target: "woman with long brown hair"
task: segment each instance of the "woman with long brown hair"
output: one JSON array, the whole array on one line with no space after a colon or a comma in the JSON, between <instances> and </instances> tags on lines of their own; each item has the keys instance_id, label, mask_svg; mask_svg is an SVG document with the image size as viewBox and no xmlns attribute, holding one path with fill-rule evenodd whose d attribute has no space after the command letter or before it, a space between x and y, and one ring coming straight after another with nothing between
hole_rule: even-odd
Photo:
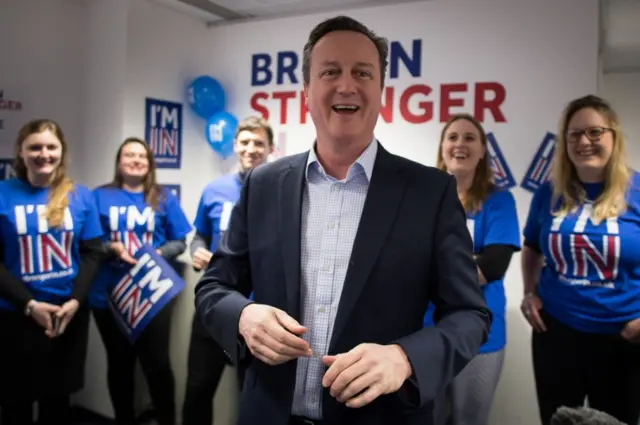
<instances>
[{"instance_id":1,"label":"woman with long brown hair","mask_svg":"<svg viewBox=\"0 0 640 425\"><path fill-rule=\"evenodd\" d=\"M95 189L94 193L105 238L106 249L111 255L111 259L103 263L90 295L90 303L95 320L107 352L108 372L108 387L118 424L135 424L134 397L134 382L136 358L140 361L160 425L175 425L175 384L169 356L169 334L171 319L171 303L156 313L135 342L131 344L119 327L109 305L108 299L113 289L122 277L125 263L135 264L134 256L141 246L150 245L166 259L172 260L186 249L186 236L191 231L191 227L176 197L167 189L162 188L156 181L156 169L153 153L146 142L137 138L127 138L121 145L116 156L113 182Z\"/></svg>"},{"instance_id":2,"label":"woman with long brown hair","mask_svg":"<svg viewBox=\"0 0 640 425\"><path fill-rule=\"evenodd\" d=\"M0 388L1 424L6 425L27 425L32 423L34 401L39 403L39 424L56 424L69 423L69 395L83 388L85 361L89 316L85 300L101 258L101 229L95 204L89 189L72 181L66 174L68 146L60 126L52 120L34 120L21 127L15 146L15 178L0 182L0 350Z\"/></svg>"},{"instance_id":3,"label":"woman with long brown hair","mask_svg":"<svg viewBox=\"0 0 640 425\"><path fill-rule=\"evenodd\" d=\"M522 271L525 294L521 305L522 313L533 328L532 343L533 364L539 409L543 425L548 425L554 412L561 406L575 407L584 405L586 397L590 407L607 413L627 424L637 424L640 417L640 270L640 175L629 168L626 161L625 140L616 112L604 99L591 95L572 100L567 106L560 121L553 161L554 167L550 181L540 187L533 197L524 231L524 247L522 253Z\"/></svg>"},{"instance_id":4,"label":"woman with long brown hair","mask_svg":"<svg viewBox=\"0 0 640 425\"><path fill-rule=\"evenodd\" d=\"M451 402L451 416L450 425L487 425L494 395L502 370L506 340L506 301L504 278L513 253L520 250L520 233L514 196L508 191L499 189L494 183L487 144L487 137L481 124L470 115L460 114L452 117L442 129L436 167L455 176L459 198L467 215L467 226L473 241L474 256L476 260L478 277L485 299L493 317L488 339L482 346L478 355L467 365L435 404L436 425L445 424L445 412L446 398ZM424 320L426 325L433 323L431 308Z\"/></svg>"}]
</instances>

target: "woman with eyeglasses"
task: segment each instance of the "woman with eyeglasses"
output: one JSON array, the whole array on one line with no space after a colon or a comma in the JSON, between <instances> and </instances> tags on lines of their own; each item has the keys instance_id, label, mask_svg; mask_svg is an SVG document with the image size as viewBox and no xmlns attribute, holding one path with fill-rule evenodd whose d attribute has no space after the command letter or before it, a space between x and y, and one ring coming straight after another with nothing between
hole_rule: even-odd
<instances>
[{"instance_id":1,"label":"woman with eyeglasses","mask_svg":"<svg viewBox=\"0 0 640 425\"><path fill-rule=\"evenodd\" d=\"M626 164L625 141L616 113L606 101L591 95L571 101L566 108L561 121L554 156L554 168L550 182L540 187L533 197L524 231L524 246L522 252L522 269L525 294L520 308L533 329L532 352L539 409L543 425L549 425L553 414L560 406L581 407L587 398L590 407L607 413L628 424L637 424L640 416L640 275L640 176Z\"/></svg>"}]
</instances>

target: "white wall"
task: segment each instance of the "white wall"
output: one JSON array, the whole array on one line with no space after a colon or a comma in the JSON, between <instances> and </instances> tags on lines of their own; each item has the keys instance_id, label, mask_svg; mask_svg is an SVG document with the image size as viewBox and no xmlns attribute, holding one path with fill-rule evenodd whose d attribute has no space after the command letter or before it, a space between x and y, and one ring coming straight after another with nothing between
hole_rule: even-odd
<instances>
[{"instance_id":1,"label":"white wall","mask_svg":"<svg viewBox=\"0 0 640 425\"><path fill-rule=\"evenodd\" d=\"M602 96L609 100L618 113L623 129L627 143L628 160L630 165L635 169L640 171L640 72L638 73L610 73L604 74L601 86L599 91Z\"/></svg>"},{"instance_id":2,"label":"white wall","mask_svg":"<svg viewBox=\"0 0 640 425\"><path fill-rule=\"evenodd\" d=\"M13 111L0 110L0 117L4 122L4 129L0 129L0 158L13 157L17 131L27 121L36 117L52 118L59 122L65 132L70 146L71 160L70 172L75 177L81 177L82 166L83 98L84 65L80 54L84 49L83 7L74 0L66 0L35 2L30 0L2 0L0 12L0 90L4 91L4 99L22 101L23 111Z\"/></svg>"}]
</instances>

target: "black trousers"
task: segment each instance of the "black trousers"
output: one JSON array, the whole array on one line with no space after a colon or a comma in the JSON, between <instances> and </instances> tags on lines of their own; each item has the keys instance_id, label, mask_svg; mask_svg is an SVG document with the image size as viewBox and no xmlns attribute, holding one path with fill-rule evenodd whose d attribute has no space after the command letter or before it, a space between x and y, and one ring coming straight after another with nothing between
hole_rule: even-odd
<instances>
[{"instance_id":1,"label":"black trousers","mask_svg":"<svg viewBox=\"0 0 640 425\"><path fill-rule=\"evenodd\" d=\"M129 425L136 422L134 403L134 387L136 359L139 359L143 372L147 382L150 395L155 408L156 418L160 425L175 425L175 378L170 364L169 347L169 337L173 303L169 303L152 319L133 346L121 332L110 310L106 309L96 309L92 311L100 334L106 349L107 359L107 382L117 424Z\"/></svg>"},{"instance_id":2,"label":"black trousers","mask_svg":"<svg viewBox=\"0 0 640 425\"><path fill-rule=\"evenodd\" d=\"M43 425L69 423L69 396L83 387L89 319L89 309L83 305L79 309L71 321L64 334L52 339L46 336L42 327L21 312L4 310L0 311L0 394L0 425L28 425L33 424L34 408L37 404L37 413L38 423Z\"/></svg>"},{"instance_id":3,"label":"black trousers","mask_svg":"<svg viewBox=\"0 0 640 425\"><path fill-rule=\"evenodd\" d=\"M211 425L213 421L213 400L223 372L229 362L222 349L208 333L198 318L194 314L188 357L188 373L185 398L183 406L182 419L182 425ZM238 387L241 388L244 380L244 369L237 368Z\"/></svg>"},{"instance_id":4,"label":"black trousers","mask_svg":"<svg viewBox=\"0 0 640 425\"><path fill-rule=\"evenodd\" d=\"M50 425L69 424L71 421L69 396L53 396L37 401L38 408L37 421L37 425ZM19 402L0 407L1 414L0 417L0 425L29 425L33 424L33 410L34 404L31 402Z\"/></svg>"},{"instance_id":5,"label":"black trousers","mask_svg":"<svg viewBox=\"0 0 640 425\"><path fill-rule=\"evenodd\" d=\"M534 332L532 339L532 348L534 371L539 408L542 425L549 425L551 418L560 406L577 407L584 405L585 396L591 408L605 412L626 424L637 424L640 418L640 345L629 343L617 334L612 335L592 334L580 332L563 324L542 310L542 318L547 328L546 332L540 333Z\"/></svg>"}]
</instances>

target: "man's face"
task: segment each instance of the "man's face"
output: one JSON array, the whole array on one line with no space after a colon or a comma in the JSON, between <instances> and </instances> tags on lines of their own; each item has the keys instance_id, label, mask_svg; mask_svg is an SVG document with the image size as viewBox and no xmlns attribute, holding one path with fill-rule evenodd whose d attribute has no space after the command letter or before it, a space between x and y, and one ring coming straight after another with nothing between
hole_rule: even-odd
<instances>
[{"instance_id":1,"label":"man's face","mask_svg":"<svg viewBox=\"0 0 640 425\"><path fill-rule=\"evenodd\" d=\"M268 155L272 153L272 147L269 143L266 131L262 129L255 130L244 130L239 133L234 143L234 148L240 162L240 167L242 171L247 171L258 166L266 162Z\"/></svg>"},{"instance_id":2,"label":"man's face","mask_svg":"<svg viewBox=\"0 0 640 425\"><path fill-rule=\"evenodd\" d=\"M380 62L378 51L374 43L364 34L351 31L334 31L322 37L313 48L311 56L309 83L304 86L308 107L319 137L329 138L339 143L351 143L354 139L371 138L380 112L382 95Z\"/></svg>"}]
</instances>

